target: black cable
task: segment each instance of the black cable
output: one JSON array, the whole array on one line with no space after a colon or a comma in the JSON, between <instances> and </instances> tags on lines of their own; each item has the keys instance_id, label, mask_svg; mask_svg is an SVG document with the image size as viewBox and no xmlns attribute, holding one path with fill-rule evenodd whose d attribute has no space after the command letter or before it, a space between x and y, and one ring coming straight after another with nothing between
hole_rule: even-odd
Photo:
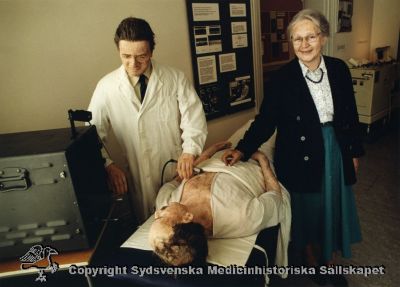
<instances>
[{"instance_id":1,"label":"black cable","mask_svg":"<svg viewBox=\"0 0 400 287\"><path fill-rule=\"evenodd\" d=\"M177 160L171 159L167 161L164 165L162 169L161 177L161 181L160 186L164 185L163 184L164 172L167 165L172 162L175 163L177 163Z\"/></svg>"}]
</instances>

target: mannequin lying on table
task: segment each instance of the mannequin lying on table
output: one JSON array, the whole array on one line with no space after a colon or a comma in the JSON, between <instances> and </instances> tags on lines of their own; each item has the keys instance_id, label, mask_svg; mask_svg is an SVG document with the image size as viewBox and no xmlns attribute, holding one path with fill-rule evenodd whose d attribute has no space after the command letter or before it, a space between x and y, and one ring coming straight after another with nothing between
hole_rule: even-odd
<instances>
[{"instance_id":1,"label":"mannequin lying on table","mask_svg":"<svg viewBox=\"0 0 400 287\"><path fill-rule=\"evenodd\" d=\"M161 188L157 197L155 219L150 229L149 238L152 249L165 263L176 266L191 264L204 264L208 253L207 237L220 238L234 238L247 236L257 233L263 229L281 223L290 211L289 194L278 181L270 165L268 158L261 152L257 151L248 162L241 162L234 166L226 166L220 159L223 150L231 146L230 142L226 141L215 144L203 152L194 164L203 171L188 180L181 183L175 180L166 184ZM285 227L285 238L282 250L287 248L290 226L290 217Z\"/></svg>"}]
</instances>

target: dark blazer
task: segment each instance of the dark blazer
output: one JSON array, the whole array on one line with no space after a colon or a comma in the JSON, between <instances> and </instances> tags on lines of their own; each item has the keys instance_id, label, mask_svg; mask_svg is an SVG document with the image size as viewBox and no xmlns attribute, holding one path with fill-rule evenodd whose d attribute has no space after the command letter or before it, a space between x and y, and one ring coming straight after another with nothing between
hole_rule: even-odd
<instances>
[{"instance_id":1,"label":"dark blazer","mask_svg":"<svg viewBox=\"0 0 400 287\"><path fill-rule=\"evenodd\" d=\"M300 67L298 59L294 59L283 67L273 76L267 93L264 97L260 111L255 120L245 134L243 139L239 142L236 148L244 153L244 160L248 159L258 148L261 144L270 138L276 127L277 131L274 164L278 178L290 192L319 192L321 188L322 175L324 164L324 148L321 127L317 110ZM356 180L352 158L357 158L364 154L359 128L359 124L351 76L348 68L343 61L335 58L324 56L334 105L334 115L333 124L335 132L342 154L346 185L354 184Z\"/></svg>"}]
</instances>

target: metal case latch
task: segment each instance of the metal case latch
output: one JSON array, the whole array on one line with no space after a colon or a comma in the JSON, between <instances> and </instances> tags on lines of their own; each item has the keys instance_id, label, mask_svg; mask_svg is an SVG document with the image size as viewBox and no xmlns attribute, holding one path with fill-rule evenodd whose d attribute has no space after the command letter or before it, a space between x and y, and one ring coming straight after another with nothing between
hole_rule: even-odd
<instances>
[{"instance_id":1,"label":"metal case latch","mask_svg":"<svg viewBox=\"0 0 400 287\"><path fill-rule=\"evenodd\" d=\"M7 192L17 190L26 190L28 189L30 185L29 174L28 170L24 168L14 167L7 167L0 170L0 192Z\"/></svg>"}]
</instances>

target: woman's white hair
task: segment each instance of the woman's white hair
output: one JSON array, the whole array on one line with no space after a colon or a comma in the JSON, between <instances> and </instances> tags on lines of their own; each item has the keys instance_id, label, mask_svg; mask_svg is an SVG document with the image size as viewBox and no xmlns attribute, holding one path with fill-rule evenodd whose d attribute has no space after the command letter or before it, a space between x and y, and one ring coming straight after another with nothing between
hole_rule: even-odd
<instances>
[{"instance_id":1,"label":"woman's white hair","mask_svg":"<svg viewBox=\"0 0 400 287\"><path fill-rule=\"evenodd\" d=\"M324 15L320 12L316 10L310 9L303 9L296 14L290 22L287 29L287 33L290 39L291 37L292 39L292 30L295 25L299 22L303 20L311 20L320 31L322 35L327 37L331 34L330 33L329 23Z\"/></svg>"}]
</instances>

